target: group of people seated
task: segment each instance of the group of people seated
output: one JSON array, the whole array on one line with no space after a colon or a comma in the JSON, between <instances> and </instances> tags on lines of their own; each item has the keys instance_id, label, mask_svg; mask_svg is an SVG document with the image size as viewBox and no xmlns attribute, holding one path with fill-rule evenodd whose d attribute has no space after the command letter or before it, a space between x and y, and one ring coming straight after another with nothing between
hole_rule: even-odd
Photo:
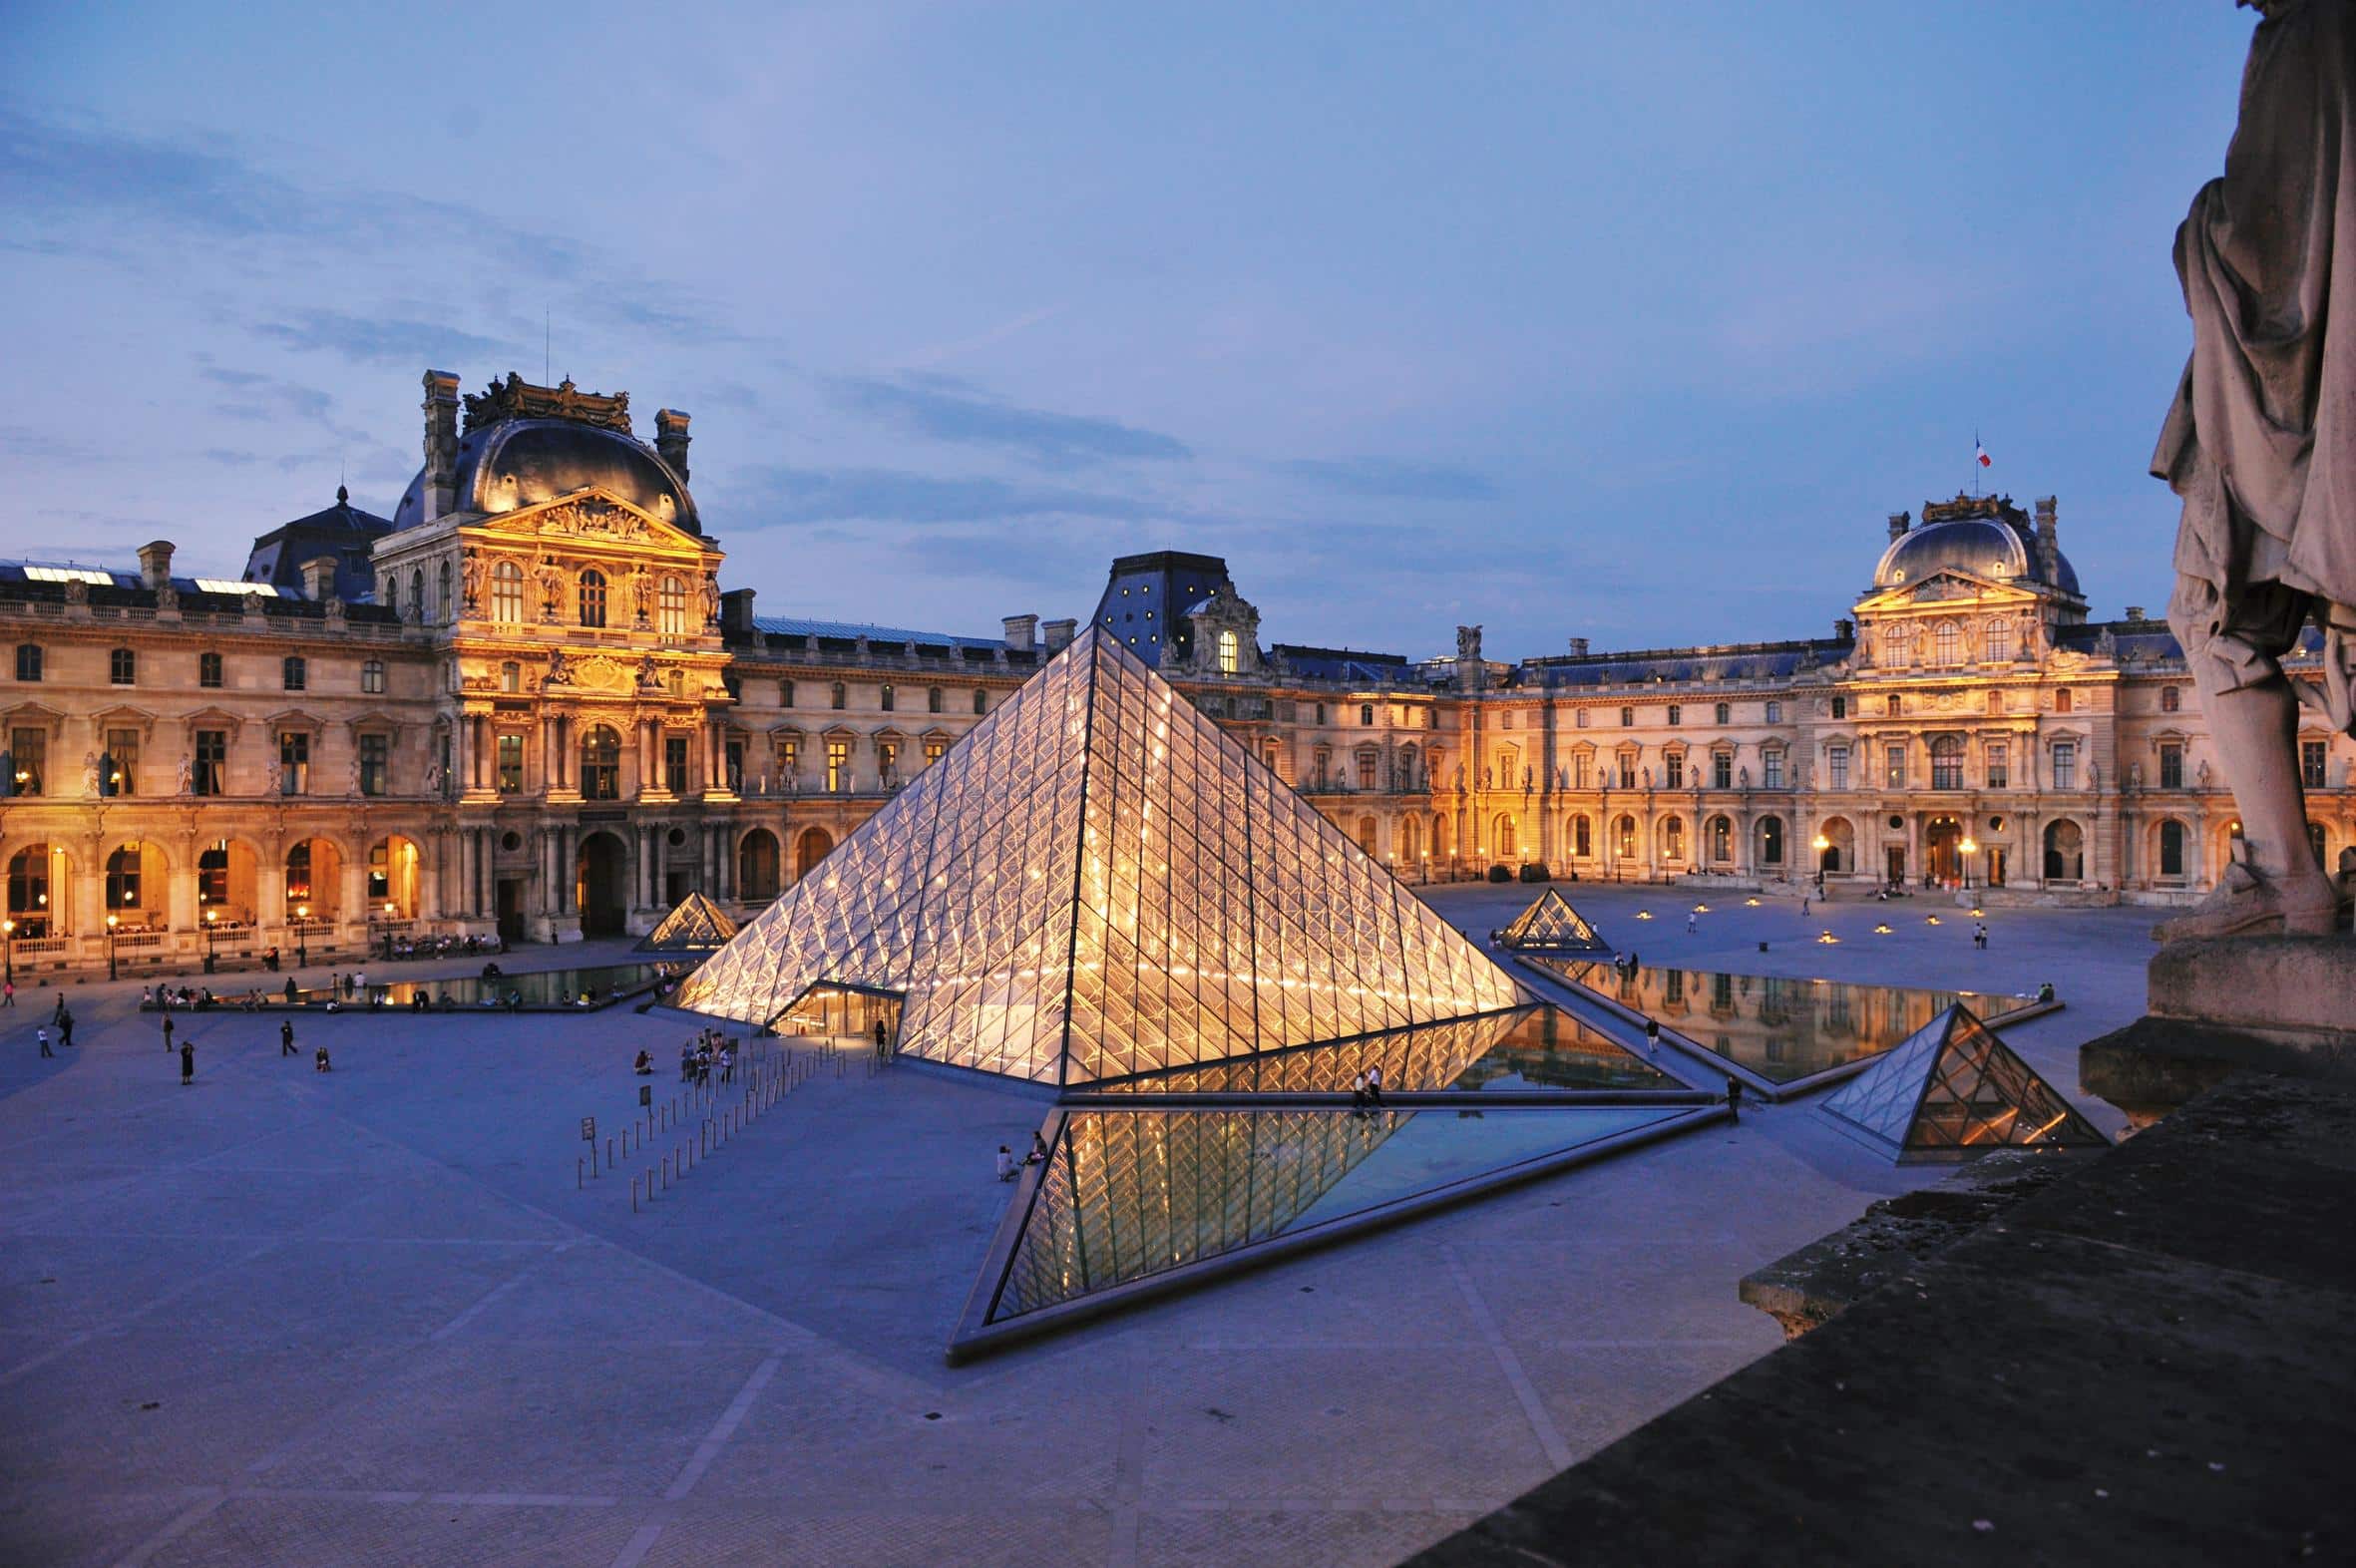
<instances>
[{"instance_id":1,"label":"group of people seated","mask_svg":"<svg viewBox=\"0 0 2356 1568\"><path fill-rule=\"evenodd\" d=\"M999 1145L996 1156L996 1174L999 1181L1012 1181L1022 1168L1044 1162L1048 1157L1048 1149L1041 1134L1033 1129L1031 1149L1018 1162L1007 1145Z\"/></svg>"},{"instance_id":2,"label":"group of people seated","mask_svg":"<svg viewBox=\"0 0 2356 1568\"><path fill-rule=\"evenodd\" d=\"M184 983L176 988L168 984L160 982L153 987L142 987L142 1006L169 1012L178 1006L198 1010L208 1009L221 1004L221 999L206 986L193 987Z\"/></svg>"},{"instance_id":3,"label":"group of people seated","mask_svg":"<svg viewBox=\"0 0 2356 1568\"><path fill-rule=\"evenodd\" d=\"M430 959L486 953L503 954L508 951L504 939L497 936L438 936L408 937L387 935L383 956L388 959Z\"/></svg>"}]
</instances>

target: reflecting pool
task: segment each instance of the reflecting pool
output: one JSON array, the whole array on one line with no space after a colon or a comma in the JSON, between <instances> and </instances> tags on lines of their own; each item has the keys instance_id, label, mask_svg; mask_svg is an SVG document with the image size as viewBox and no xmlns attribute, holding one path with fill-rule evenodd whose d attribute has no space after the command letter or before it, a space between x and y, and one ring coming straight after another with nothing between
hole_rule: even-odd
<instances>
[{"instance_id":1,"label":"reflecting pool","mask_svg":"<svg viewBox=\"0 0 2356 1568\"><path fill-rule=\"evenodd\" d=\"M427 1010L441 1010L446 998L451 1009L493 1010L514 1000L517 1007L538 1010L579 1005L585 990L594 994L593 1010L643 990L667 971L682 975L691 965L642 963L509 974L487 980L478 976L370 981L364 994L347 990L331 992L327 987L297 988L290 1003L284 985L259 984L237 992L215 991L215 1008L240 1008L248 997L264 1007L323 1008L331 997L345 1010L414 1010L422 993Z\"/></svg>"},{"instance_id":2,"label":"reflecting pool","mask_svg":"<svg viewBox=\"0 0 2356 1568\"><path fill-rule=\"evenodd\" d=\"M1766 977L1646 967L1629 976L1608 963L1532 957L1523 961L1673 1028L1704 1048L1773 1084L1789 1084L1874 1056L1894 1047L1958 1001L1990 1023L2034 1003L2032 996L1876 985L1824 980Z\"/></svg>"}]
</instances>

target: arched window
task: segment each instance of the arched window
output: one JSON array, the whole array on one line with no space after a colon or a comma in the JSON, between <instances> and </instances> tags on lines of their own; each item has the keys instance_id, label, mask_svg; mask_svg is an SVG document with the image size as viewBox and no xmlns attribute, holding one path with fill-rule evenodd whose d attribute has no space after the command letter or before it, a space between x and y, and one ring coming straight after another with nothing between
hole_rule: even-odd
<instances>
[{"instance_id":1,"label":"arched window","mask_svg":"<svg viewBox=\"0 0 2356 1568\"><path fill-rule=\"evenodd\" d=\"M1767 817L1760 824L1760 860L1764 866L1781 866L1784 858L1783 824L1778 817Z\"/></svg>"},{"instance_id":2,"label":"arched window","mask_svg":"<svg viewBox=\"0 0 2356 1568\"><path fill-rule=\"evenodd\" d=\"M2006 662L2013 658L2014 630L2012 621L2005 616L1990 619L1985 627L1984 646L1986 660L1994 662Z\"/></svg>"},{"instance_id":3,"label":"arched window","mask_svg":"<svg viewBox=\"0 0 2356 1568\"><path fill-rule=\"evenodd\" d=\"M2050 882L2074 883L2082 881L2084 872L2083 833L2076 823L2064 819L2047 825L2044 836L2045 879Z\"/></svg>"},{"instance_id":4,"label":"arched window","mask_svg":"<svg viewBox=\"0 0 2356 1568\"><path fill-rule=\"evenodd\" d=\"M491 613L496 622L507 624L521 623L525 617L525 587L523 569L514 561L501 561L494 566L492 573Z\"/></svg>"},{"instance_id":5,"label":"arched window","mask_svg":"<svg viewBox=\"0 0 2356 1568\"><path fill-rule=\"evenodd\" d=\"M1357 841L1360 849L1371 858L1376 854L1376 841L1377 827L1375 819L1371 816L1363 816L1358 820Z\"/></svg>"},{"instance_id":6,"label":"arched window","mask_svg":"<svg viewBox=\"0 0 2356 1568\"><path fill-rule=\"evenodd\" d=\"M1506 815L1499 815L1493 823L1493 853L1498 860L1510 860L1517 854L1517 834L1514 819Z\"/></svg>"},{"instance_id":7,"label":"arched window","mask_svg":"<svg viewBox=\"0 0 2356 1568\"><path fill-rule=\"evenodd\" d=\"M780 859L779 843L769 830L756 828L745 836L738 847L737 890L739 899L746 902L764 902L777 897Z\"/></svg>"},{"instance_id":8,"label":"arched window","mask_svg":"<svg viewBox=\"0 0 2356 1568\"><path fill-rule=\"evenodd\" d=\"M206 906L224 904L228 898L229 855L226 840L220 840L203 850L198 857L196 894L199 916Z\"/></svg>"},{"instance_id":9,"label":"arched window","mask_svg":"<svg viewBox=\"0 0 2356 1568\"><path fill-rule=\"evenodd\" d=\"M52 849L46 842L27 845L9 860L7 872L7 917L16 923L16 936L33 941L52 935L51 883Z\"/></svg>"},{"instance_id":10,"label":"arched window","mask_svg":"<svg viewBox=\"0 0 2356 1568\"><path fill-rule=\"evenodd\" d=\"M1665 858L1671 860L1683 860L1685 853L1683 818L1671 817L1664 822L1662 830L1662 845Z\"/></svg>"},{"instance_id":11,"label":"arched window","mask_svg":"<svg viewBox=\"0 0 2356 1568\"><path fill-rule=\"evenodd\" d=\"M943 687L933 686L928 688L928 713L939 714L945 711L945 695Z\"/></svg>"},{"instance_id":12,"label":"arched window","mask_svg":"<svg viewBox=\"0 0 2356 1568\"><path fill-rule=\"evenodd\" d=\"M452 590L452 565L446 558L440 565L438 571L438 600L442 620L455 619L455 606Z\"/></svg>"},{"instance_id":13,"label":"arched window","mask_svg":"<svg viewBox=\"0 0 2356 1568\"><path fill-rule=\"evenodd\" d=\"M425 596L425 580L423 572L419 569L412 572L410 582L410 611L413 617L421 621L429 618L427 602Z\"/></svg>"},{"instance_id":14,"label":"arched window","mask_svg":"<svg viewBox=\"0 0 2356 1568\"><path fill-rule=\"evenodd\" d=\"M2180 880L2185 874L2185 829L2181 822L2169 818L2160 823L2159 845L2160 877Z\"/></svg>"},{"instance_id":15,"label":"arched window","mask_svg":"<svg viewBox=\"0 0 2356 1568\"><path fill-rule=\"evenodd\" d=\"M657 590L657 631L666 636L684 635L687 629L687 597L684 583L678 577L666 576L660 580Z\"/></svg>"},{"instance_id":16,"label":"arched window","mask_svg":"<svg viewBox=\"0 0 2356 1568\"><path fill-rule=\"evenodd\" d=\"M1727 862L1732 860L1732 823L1730 819L1722 815L1711 818L1709 858L1715 862Z\"/></svg>"},{"instance_id":17,"label":"arched window","mask_svg":"<svg viewBox=\"0 0 2356 1568\"><path fill-rule=\"evenodd\" d=\"M1238 673L1240 660L1240 646L1238 637L1233 630L1222 630L1217 633L1216 645L1217 651L1217 670L1224 675Z\"/></svg>"},{"instance_id":18,"label":"arched window","mask_svg":"<svg viewBox=\"0 0 2356 1568\"><path fill-rule=\"evenodd\" d=\"M601 628L607 624L607 580L601 572L590 568L581 574L578 586L579 622L582 626Z\"/></svg>"},{"instance_id":19,"label":"arched window","mask_svg":"<svg viewBox=\"0 0 2356 1568\"><path fill-rule=\"evenodd\" d=\"M1942 666L1953 665L1961 661L1961 637L1959 628L1953 620L1941 620L1934 628L1932 637L1934 662Z\"/></svg>"},{"instance_id":20,"label":"arched window","mask_svg":"<svg viewBox=\"0 0 2356 1568\"><path fill-rule=\"evenodd\" d=\"M1614 821L1614 853L1616 858L1623 860L1634 860L1637 856L1636 823L1632 815L1623 814Z\"/></svg>"},{"instance_id":21,"label":"arched window","mask_svg":"<svg viewBox=\"0 0 2356 1568\"><path fill-rule=\"evenodd\" d=\"M1409 815L1399 823L1399 846L1397 861L1402 866L1411 865L1419 860L1421 848L1421 826L1418 818Z\"/></svg>"},{"instance_id":22,"label":"arched window","mask_svg":"<svg viewBox=\"0 0 2356 1568\"><path fill-rule=\"evenodd\" d=\"M618 735L609 727L595 726L585 733L581 747L580 787L585 800L614 800L619 798L620 742Z\"/></svg>"},{"instance_id":23,"label":"arched window","mask_svg":"<svg viewBox=\"0 0 2356 1568\"><path fill-rule=\"evenodd\" d=\"M142 844L132 843L121 846L111 853L106 864L106 908L111 911L133 911L142 909L145 886L144 868L145 853Z\"/></svg>"},{"instance_id":24,"label":"arched window","mask_svg":"<svg viewBox=\"0 0 2356 1568\"><path fill-rule=\"evenodd\" d=\"M1954 735L1941 735L1931 739L1930 748L1932 789L1954 790L1963 788L1964 744L1962 737Z\"/></svg>"}]
</instances>

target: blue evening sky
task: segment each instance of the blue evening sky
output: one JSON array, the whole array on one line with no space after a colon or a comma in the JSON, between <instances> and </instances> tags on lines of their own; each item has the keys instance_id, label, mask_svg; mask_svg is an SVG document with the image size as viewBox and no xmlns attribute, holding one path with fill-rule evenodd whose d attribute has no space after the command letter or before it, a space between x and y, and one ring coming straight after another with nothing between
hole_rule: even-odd
<instances>
[{"instance_id":1,"label":"blue evening sky","mask_svg":"<svg viewBox=\"0 0 2356 1568\"><path fill-rule=\"evenodd\" d=\"M1112 555L1169 546L1225 555L1265 637L1433 654L1475 620L1496 656L1820 632L1865 588L1891 513L1968 484L1975 428L1995 458L1992 488L2061 498L2062 536L2101 616L2165 601L2174 501L2144 469L2189 338L2168 256L2174 223L2223 157L2251 15L2222 0L1341 5L343 6L0 4L1 554L114 562L165 536L191 570L233 571L254 533L330 502L341 469L364 506L387 513L419 462L421 371L540 376L546 313L557 374L630 395L644 434L658 405L692 412L697 504L763 610L989 632L1003 613L1086 614Z\"/></svg>"}]
</instances>

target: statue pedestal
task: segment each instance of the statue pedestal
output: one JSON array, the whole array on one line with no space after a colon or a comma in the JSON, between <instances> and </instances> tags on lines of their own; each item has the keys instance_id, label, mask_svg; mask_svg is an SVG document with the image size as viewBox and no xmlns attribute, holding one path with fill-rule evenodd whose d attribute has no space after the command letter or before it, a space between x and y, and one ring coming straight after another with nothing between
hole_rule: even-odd
<instances>
[{"instance_id":1,"label":"statue pedestal","mask_svg":"<svg viewBox=\"0 0 2356 1568\"><path fill-rule=\"evenodd\" d=\"M2255 1070L2290 1076L2356 1081L2356 941L2336 936L2239 938L2175 943L2161 950L2148 968L2148 1014L2134 1024L2081 1046L2080 1075L2084 1088L2122 1107L2137 1124L2149 1122L2239 1070Z\"/></svg>"}]
</instances>

